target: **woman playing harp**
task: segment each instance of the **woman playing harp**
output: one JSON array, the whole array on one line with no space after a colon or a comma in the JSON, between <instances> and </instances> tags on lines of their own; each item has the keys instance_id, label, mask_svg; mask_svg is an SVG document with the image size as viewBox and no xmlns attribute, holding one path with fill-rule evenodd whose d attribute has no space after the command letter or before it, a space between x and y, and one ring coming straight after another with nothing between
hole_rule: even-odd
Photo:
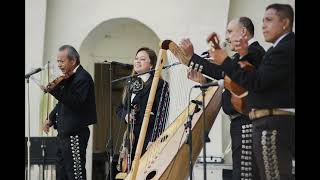
<instances>
[{"instance_id":1,"label":"woman playing harp","mask_svg":"<svg viewBox=\"0 0 320 180\"><path fill-rule=\"evenodd\" d=\"M126 131L125 135L133 134L133 137L130 142L132 148L128 148L128 156L131 157L128 163L132 164L131 163L135 154L136 149L139 136L144 116L154 74L154 72L150 72L139 76L136 78L132 79L130 87L125 87L124 90L122 102L119 106L117 110L117 114L120 119L124 119L126 123L130 122L131 134ZM168 117L169 103L170 100L169 95L169 86L167 82L160 78L158 85L154 102L150 115L150 118L144 143L142 151L142 155L146 151L149 145L157 139L161 134L164 131ZM157 60L157 55L153 50L149 48L143 47L138 50L134 62L134 66L132 74L139 74L144 73L150 70L155 68ZM118 170L127 171L130 166L125 169L119 167ZM128 102L129 96L131 96L130 101L128 107ZM130 94L128 91L129 88ZM121 157L121 151L120 154Z\"/></svg>"}]
</instances>

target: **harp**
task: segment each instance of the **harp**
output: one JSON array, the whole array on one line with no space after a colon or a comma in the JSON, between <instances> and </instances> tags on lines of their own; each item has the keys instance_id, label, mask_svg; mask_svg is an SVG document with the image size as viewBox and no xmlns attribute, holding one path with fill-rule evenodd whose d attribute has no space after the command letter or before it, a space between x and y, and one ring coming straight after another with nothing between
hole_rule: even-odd
<instances>
[{"instance_id":1,"label":"harp","mask_svg":"<svg viewBox=\"0 0 320 180\"><path fill-rule=\"evenodd\" d=\"M144 142L146 131L149 121L150 114L157 86L162 68L167 60L167 50L174 54L179 60L183 60L186 58L180 48L176 46L172 46L173 42L169 40L166 40L161 43L161 48L159 52L155 73L151 88L143 122L140 133L134 159L132 164L132 168L128 175L124 178L128 180L142 179L140 180L153 179L173 179L184 180L188 175L188 169L189 165L188 156L188 145L186 144L187 136L184 125L187 120L189 112L193 111L195 107L194 103L188 106L190 107L185 108L182 112L178 111L179 113L175 119L147 150L141 158L142 147ZM221 100L222 88L218 87L210 87L206 93L205 105L206 107L206 123L207 131L210 130L218 113L221 106ZM202 119L203 115L202 110L193 116L192 123L192 133L193 137L192 158L193 164L200 153L202 147L201 134L203 127ZM198 96L197 99L201 100L202 96ZM175 107L170 105L171 108Z\"/></svg>"}]
</instances>

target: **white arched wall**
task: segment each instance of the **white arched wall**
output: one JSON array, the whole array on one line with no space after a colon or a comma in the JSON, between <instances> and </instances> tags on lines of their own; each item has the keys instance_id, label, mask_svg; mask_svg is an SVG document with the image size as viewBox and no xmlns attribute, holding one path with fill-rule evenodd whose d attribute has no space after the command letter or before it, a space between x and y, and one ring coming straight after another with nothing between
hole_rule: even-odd
<instances>
[{"instance_id":1,"label":"white arched wall","mask_svg":"<svg viewBox=\"0 0 320 180\"><path fill-rule=\"evenodd\" d=\"M84 0L71 0L67 1L59 0L48 1L46 22L45 55L45 59L55 59L57 48L63 44L71 44L77 49L81 47L82 42L93 29L106 20L122 17L127 17L142 22L156 33L161 40L166 39L170 39L177 41L184 37L190 37L195 47L195 51L199 53L206 49L205 39L209 32L216 31L220 33L224 33L224 29L226 25L228 13L229 1L221 0L206 0L201 3L195 2L186 2L182 0L176 1L170 1L168 0L151 2L147 0L131 1L124 2L120 1L112 1L98 0L94 1Z\"/></svg>"},{"instance_id":2,"label":"white arched wall","mask_svg":"<svg viewBox=\"0 0 320 180\"><path fill-rule=\"evenodd\" d=\"M101 23L90 32L81 44L79 52L81 57L81 62L85 67L88 71L93 72L94 62L112 61L116 61L129 64L132 64L135 57L135 53L141 46L148 47L154 50L158 53L160 39L151 29L142 23L136 20L129 18L113 18L105 21Z\"/></svg>"},{"instance_id":3,"label":"white arched wall","mask_svg":"<svg viewBox=\"0 0 320 180\"><path fill-rule=\"evenodd\" d=\"M31 69L36 68L42 67L43 61L44 42L45 32L46 7L47 3L46 0L35 0L37 1L29 0L25 0L25 22L26 20L25 27L25 73L31 72ZM31 80L29 81L30 107L30 137L39 136L39 129L40 107L40 100L43 93L39 87ZM27 86L26 82L25 91L25 136L28 136L28 111ZM40 77L40 73L33 75L38 78Z\"/></svg>"},{"instance_id":4,"label":"white arched wall","mask_svg":"<svg viewBox=\"0 0 320 180\"><path fill-rule=\"evenodd\" d=\"M93 63L85 60L90 58L83 45L83 43L92 30L105 21L118 18L127 18L134 19L144 24L151 29L157 35L160 40L169 39L177 42L185 37L189 37L194 45L195 52L200 53L207 49L206 40L207 35L213 31L223 34L225 29L228 17L229 0L204 0L200 3L197 1L187 1L182 0L172 1L168 0L158 1L141 0L124 2L117 0L112 0L108 1L102 0L71 0L67 1L61 0L47 1L46 33L45 34L44 63L48 60L55 61L57 50L62 44L69 44L75 47L81 54L82 64L87 67L89 72L93 75ZM221 144L222 140L221 134L222 130L221 126L221 117L215 124L211 131L214 133L216 138L211 138L215 145L207 148L213 154L219 154L222 150ZM101 51L95 50L93 56L97 54L96 62L100 60ZM123 45L119 43L116 47ZM132 55L128 53L128 58ZM101 43L105 42L102 39ZM156 53L159 50L155 49Z\"/></svg>"}]
</instances>

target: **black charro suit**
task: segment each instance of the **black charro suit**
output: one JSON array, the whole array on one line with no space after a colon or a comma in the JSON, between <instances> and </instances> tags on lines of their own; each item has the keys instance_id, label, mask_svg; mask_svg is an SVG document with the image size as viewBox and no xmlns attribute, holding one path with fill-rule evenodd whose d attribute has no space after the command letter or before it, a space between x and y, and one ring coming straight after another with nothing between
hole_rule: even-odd
<instances>
[{"instance_id":1,"label":"black charro suit","mask_svg":"<svg viewBox=\"0 0 320 180\"><path fill-rule=\"evenodd\" d=\"M169 86L167 82L161 79L159 80L155 97L151 112L148 126L141 155L143 155L146 150L147 146L149 142L153 142L162 132L165 127L166 120L165 112L168 111L168 104L170 100L169 93ZM143 120L150 92L153 78L155 76L151 75L145 83L144 88L138 92L137 92L135 96L131 102L131 107L137 106L139 110L135 113L135 122L133 131L134 133L135 139L132 152L133 152L132 157L134 157L135 152ZM122 120L124 120L126 115L128 112L128 108L127 104L121 103L118 107L117 112L117 116ZM127 98L125 98L125 102L127 103ZM154 131L157 131L157 133L153 134Z\"/></svg>"},{"instance_id":2,"label":"black charro suit","mask_svg":"<svg viewBox=\"0 0 320 180\"><path fill-rule=\"evenodd\" d=\"M62 81L49 93L59 101L55 107L51 112L49 116L50 121L58 132L58 137L57 144L58 148L57 155L56 175L58 180L86 179L86 171L85 167L86 159L86 149L90 134L88 126L97 122L94 87L94 83L90 74L89 74L80 64L75 73L68 78Z\"/></svg>"},{"instance_id":3,"label":"black charro suit","mask_svg":"<svg viewBox=\"0 0 320 180\"><path fill-rule=\"evenodd\" d=\"M203 68L201 72L202 73L211 77L215 79L223 79L224 77L224 69L219 65L210 62L201 57L196 54L194 54L191 59L188 66L192 63L194 68L196 64L198 64L203 66ZM232 66L237 66L237 62L239 61L246 60L257 68L260 65L263 55L264 57L265 51L261 45L256 41L249 45L249 52L248 54L245 58L241 59L239 58L239 54L234 54L232 62ZM237 113L232 106L231 101L231 94L229 90L225 89L223 96L222 106L225 113L229 115L231 115Z\"/></svg>"},{"instance_id":4,"label":"black charro suit","mask_svg":"<svg viewBox=\"0 0 320 180\"><path fill-rule=\"evenodd\" d=\"M295 34L292 32L283 37L275 47L271 47L266 53L258 69L251 72L245 72L238 67L234 67L231 58L226 58L222 65L223 70L230 78L244 87L249 90L248 101L248 105L250 109L266 109L283 108L294 113L295 103ZM280 179L293 179L292 174L292 158L294 158L295 152L295 115L271 115L264 117L253 119L253 129L254 153L262 179L267 179L271 178Z\"/></svg>"},{"instance_id":5,"label":"black charro suit","mask_svg":"<svg viewBox=\"0 0 320 180\"><path fill-rule=\"evenodd\" d=\"M237 66L233 66L232 60L228 57L221 66L226 74L233 80L238 83L249 91L251 95L249 96L248 103L249 108L295 108L295 93L294 89L295 77L295 37L294 33L289 33L278 43L276 47L272 47L268 50L263 59L261 65L258 69L251 72L244 72L241 68Z\"/></svg>"},{"instance_id":6,"label":"black charro suit","mask_svg":"<svg viewBox=\"0 0 320 180\"><path fill-rule=\"evenodd\" d=\"M245 177L246 174L251 173L253 179L259 179L259 175L255 164L251 162L251 167L245 163L254 161L250 160L241 159L244 151L250 151L250 149L244 149L248 147L252 147L251 137L246 137L247 135L251 135L252 127L251 122L247 116L241 114L234 110L233 106L231 102L231 94L229 90L225 89L222 95L222 107L225 113L229 115L231 120L230 128L230 132L232 145L232 156L233 166L232 179L237 180ZM196 64L199 64L198 67L203 66L201 73L205 74L216 79L224 79L224 70L220 65L214 64L206 60L195 54L191 58L189 65L193 63L194 68ZM233 66L237 66L238 61L246 60L257 68L260 64L265 52L264 48L256 41L255 41L249 45L248 54L246 59L240 59L239 54L235 54L232 59Z\"/></svg>"}]
</instances>

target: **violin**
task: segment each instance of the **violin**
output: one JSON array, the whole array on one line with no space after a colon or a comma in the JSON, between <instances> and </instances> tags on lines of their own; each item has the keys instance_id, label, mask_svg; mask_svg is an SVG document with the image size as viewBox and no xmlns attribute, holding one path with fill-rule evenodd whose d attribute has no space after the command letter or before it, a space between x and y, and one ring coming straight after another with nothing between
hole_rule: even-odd
<instances>
[{"instance_id":1,"label":"violin","mask_svg":"<svg viewBox=\"0 0 320 180\"><path fill-rule=\"evenodd\" d=\"M72 72L73 73L65 74L63 75L58 77L51 82L47 84L49 85L45 86L47 87L43 87L43 91L46 93L51 91L57 87L61 82L71 77L74 73Z\"/></svg>"}]
</instances>

